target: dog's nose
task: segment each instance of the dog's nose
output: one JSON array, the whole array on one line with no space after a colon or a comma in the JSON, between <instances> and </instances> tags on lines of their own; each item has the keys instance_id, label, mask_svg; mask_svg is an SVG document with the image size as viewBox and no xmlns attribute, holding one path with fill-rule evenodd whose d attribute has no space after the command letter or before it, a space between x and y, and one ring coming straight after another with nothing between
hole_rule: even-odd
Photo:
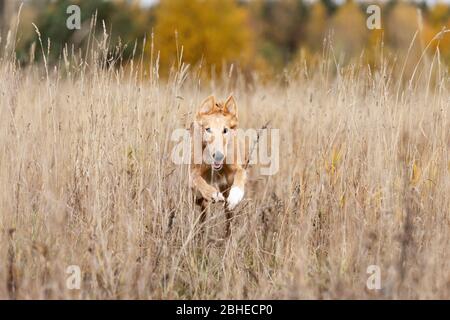
<instances>
[{"instance_id":1,"label":"dog's nose","mask_svg":"<svg viewBox=\"0 0 450 320\"><path fill-rule=\"evenodd\" d=\"M217 162L221 162L224 158L223 152L222 154L220 151L216 151L213 155L214 160Z\"/></svg>"}]
</instances>

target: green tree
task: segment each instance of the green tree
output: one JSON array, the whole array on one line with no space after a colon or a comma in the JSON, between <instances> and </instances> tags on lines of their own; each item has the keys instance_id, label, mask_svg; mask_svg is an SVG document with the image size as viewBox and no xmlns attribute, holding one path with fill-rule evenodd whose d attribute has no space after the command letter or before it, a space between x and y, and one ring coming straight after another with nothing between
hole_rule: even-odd
<instances>
[{"instance_id":1,"label":"green tree","mask_svg":"<svg viewBox=\"0 0 450 320\"><path fill-rule=\"evenodd\" d=\"M305 40L305 30L307 14L306 8L302 0L281 0L277 1L265 0L255 0L251 5L252 16L255 21L254 26L257 31L258 41L258 47L264 58L274 65L282 67L292 59L295 55L301 42Z\"/></svg>"},{"instance_id":2,"label":"green tree","mask_svg":"<svg viewBox=\"0 0 450 320\"><path fill-rule=\"evenodd\" d=\"M106 31L109 35L112 47L120 42L123 45L127 45L122 52L124 58L128 58L132 53L134 46L136 40L145 36L145 32L149 29L152 22L150 13L143 10L135 3L130 3L126 1L82 0L42 0L29 3L38 14L36 24L39 29L44 46L47 47L47 41L50 41L50 59L54 61L60 57L63 49L66 44L72 45L76 48L84 48L87 42L90 26L90 22L93 15L97 13L97 21L96 30L99 38L103 32L102 22L105 22ZM81 10L81 30L69 30L66 26L66 22L68 15L66 11L68 6L73 5L78 5ZM19 58L26 61L26 54L30 45L37 40L37 36L34 32L32 36L24 41L22 50L18 54ZM36 59L40 58L41 50L36 50Z\"/></svg>"}]
</instances>

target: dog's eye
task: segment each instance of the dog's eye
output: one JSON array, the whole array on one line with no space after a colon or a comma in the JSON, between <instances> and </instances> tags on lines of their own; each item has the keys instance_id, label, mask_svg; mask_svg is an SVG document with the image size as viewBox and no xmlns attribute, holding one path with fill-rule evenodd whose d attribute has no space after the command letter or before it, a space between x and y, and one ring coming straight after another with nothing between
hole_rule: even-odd
<instances>
[{"instance_id":1,"label":"dog's eye","mask_svg":"<svg viewBox=\"0 0 450 320\"><path fill-rule=\"evenodd\" d=\"M228 133L229 128L228 130L228 128L224 128L223 131L224 134Z\"/></svg>"},{"instance_id":2,"label":"dog's eye","mask_svg":"<svg viewBox=\"0 0 450 320\"><path fill-rule=\"evenodd\" d=\"M208 133L211 133L211 128L207 128L204 130Z\"/></svg>"}]
</instances>

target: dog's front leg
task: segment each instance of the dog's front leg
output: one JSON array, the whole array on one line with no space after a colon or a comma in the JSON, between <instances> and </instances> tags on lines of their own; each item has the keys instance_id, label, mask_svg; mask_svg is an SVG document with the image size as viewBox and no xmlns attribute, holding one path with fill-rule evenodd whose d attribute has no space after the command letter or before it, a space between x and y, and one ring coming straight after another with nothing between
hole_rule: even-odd
<instances>
[{"instance_id":1,"label":"dog's front leg","mask_svg":"<svg viewBox=\"0 0 450 320\"><path fill-rule=\"evenodd\" d=\"M246 172L242 167L238 166L235 173L234 178L234 180L227 199L227 208L232 211L243 198L246 179Z\"/></svg>"},{"instance_id":2,"label":"dog's front leg","mask_svg":"<svg viewBox=\"0 0 450 320\"><path fill-rule=\"evenodd\" d=\"M192 177L192 185L194 189L198 190L204 199L208 201L218 202L221 201L225 201L225 200L221 192L220 192L214 187L208 184L205 180L200 174L196 174L194 173Z\"/></svg>"}]
</instances>

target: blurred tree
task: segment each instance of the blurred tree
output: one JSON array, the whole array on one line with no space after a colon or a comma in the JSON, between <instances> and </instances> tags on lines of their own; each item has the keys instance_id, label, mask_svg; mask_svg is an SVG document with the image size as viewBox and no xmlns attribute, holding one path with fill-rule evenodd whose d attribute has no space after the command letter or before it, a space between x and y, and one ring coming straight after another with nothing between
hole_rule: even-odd
<instances>
[{"instance_id":1,"label":"blurred tree","mask_svg":"<svg viewBox=\"0 0 450 320\"><path fill-rule=\"evenodd\" d=\"M17 11L19 4L13 1L7 0L0 0L0 35L7 32L10 27L10 23L13 17Z\"/></svg>"},{"instance_id":2,"label":"blurred tree","mask_svg":"<svg viewBox=\"0 0 450 320\"><path fill-rule=\"evenodd\" d=\"M116 0L114 7L107 19L111 27L112 34L111 35L113 43L121 41L120 42L127 45L123 54L125 58L130 58L134 45L135 41L138 41L137 48L141 51L141 40L145 37L149 36L149 30L155 23L155 18L153 10L145 10L141 8L139 1Z\"/></svg>"},{"instance_id":3,"label":"blurred tree","mask_svg":"<svg viewBox=\"0 0 450 320\"><path fill-rule=\"evenodd\" d=\"M428 45L431 41L431 54L435 53L438 47L440 52L441 57L448 63L450 62L450 34L443 34L439 37L436 36L445 28L450 29L450 6L442 3L438 3L429 10L423 32L422 33L422 38L424 45Z\"/></svg>"},{"instance_id":4,"label":"blurred tree","mask_svg":"<svg viewBox=\"0 0 450 320\"><path fill-rule=\"evenodd\" d=\"M418 29L418 21L417 10L415 6L404 2L397 2L389 14L387 21L387 33L389 44L392 48L402 48L407 50L413 38L414 34Z\"/></svg>"},{"instance_id":5,"label":"blurred tree","mask_svg":"<svg viewBox=\"0 0 450 320\"><path fill-rule=\"evenodd\" d=\"M431 8L428 13L428 20L430 24L434 26L439 25L443 26L444 25L445 25L450 15L450 6L446 4L442 3L438 3L431 7Z\"/></svg>"},{"instance_id":6,"label":"blurred tree","mask_svg":"<svg viewBox=\"0 0 450 320\"><path fill-rule=\"evenodd\" d=\"M368 32L366 24L366 17L359 6L353 0L347 0L347 2L340 7L338 9L335 15L332 19L332 28L334 35L334 47L339 54L343 54L346 58L345 61L348 61L350 58L359 56L364 48L367 40Z\"/></svg>"},{"instance_id":7,"label":"blurred tree","mask_svg":"<svg viewBox=\"0 0 450 320\"><path fill-rule=\"evenodd\" d=\"M136 39L143 38L151 21L151 15L146 11L141 9L138 4L120 0L113 1L95 0L58 0L54 1L50 0L36 0L30 3L39 14L35 23L39 29L44 46L46 47L48 39L50 40L50 58L54 60L60 57L63 47L67 44L73 44L76 48L85 46L89 32L90 22L93 15L97 13L97 21L96 30L101 34L103 33L102 21L104 21L112 43L130 44L123 50L123 55L126 59L131 55ZM81 30L69 30L66 26L66 22L68 15L66 11L68 6L73 4L78 5L81 9L81 20L82 26ZM24 40L23 45L23 50L18 52L19 58L26 59L26 50L32 43L37 41L37 35L33 34L30 38ZM37 49L35 57L40 58L41 51Z\"/></svg>"},{"instance_id":8,"label":"blurred tree","mask_svg":"<svg viewBox=\"0 0 450 320\"><path fill-rule=\"evenodd\" d=\"M324 5L322 1L317 1L311 6L308 19L307 30L306 34L308 47L314 51L322 49L323 40L326 35L328 15L326 6Z\"/></svg>"},{"instance_id":9,"label":"blurred tree","mask_svg":"<svg viewBox=\"0 0 450 320\"><path fill-rule=\"evenodd\" d=\"M3 24L4 18L5 1L6 0L0 0L0 29L1 29Z\"/></svg>"},{"instance_id":10,"label":"blurred tree","mask_svg":"<svg viewBox=\"0 0 450 320\"><path fill-rule=\"evenodd\" d=\"M83 0L74 1L68 0L60 0L54 1L44 0L34 3L40 13L35 23L39 30L44 47L47 47L47 41L50 41L50 58L57 59L60 55L65 44L71 42L71 37L79 31L75 30L69 30L66 26L66 21L68 14L66 13L67 7L73 4L80 6L81 12L82 29L89 28L89 23L86 27L86 23L97 10L98 12L98 21L105 20L109 14L111 9L111 4L100 0L93 0L89 1ZM37 36L35 33L29 42L37 42ZM77 39L76 47L80 46L83 39ZM40 50L36 50L36 57L39 58L41 54Z\"/></svg>"},{"instance_id":11,"label":"blurred tree","mask_svg":"<svg viewBox=\"0 0 450 320\"><path fill-rule=\"evenodd\" d=\"M394 73L401 74L401 69L405 66L403 73L406 80L412 73L418 61L421 54L421 43L419 33L412 44L414 34L419 31L419 22L421 21L418 15L418 9L414 5L403 2L396 2L389 13L387 18L386 27L386 34L388 49L396 56L398 61Z\"/></svg>"},{"instance_id":12,"label":"blurred tree","mask_svg":"<svg viewBox=\"0 0 450 320\"><path fill-rule=\"evenodd\" d=\"M259 50L265 58L273 64L279 67L286 65L296 53L300 43L305 40L305 32L307 12L307 8L302 0L281 0L277 1L265 0L257 0L252 3L251 10L253 19L257 21L256 26Z\"/></svg>"},{"instance_id":13,"label":"blurred tree","mask_svg":"<svg viewBox=\"0 0 450 320\"><path fill-rule=\"evenodd\" d=\"M384 51L393 53L399 57L405 55L414 34L421 27L410 57L416 56L444 26L450 27L450 5L441 3L428 7L426 1L412 4L397 0L388 0L382 7L382 30L367 30L366 23L365 4L350 0L340 5L334 0L251 0L162 0L156 5L149 8L142 7L140 0L28 0L22 9L17 55L20 61L27 63L31 44L38 39L30 22L35 22L39 29L45 50L50 39L50 59L58 60L66 43L85 50L92 16L97 12L97 39L103 32L102 21L104 19L111 47L122 44L121 51L123 58L131 58L136 40L140 51L143 37L155 31L155 49L160 51L161 68L166 71L175 61L183 46L183 60L190 63L200 63L207 66L214 66L219 72L226 62L237 62L249 69L256 68L260 71L277 71L298 61L319 61L324 37L333 29L331 34L335 51L345 58L339 62L345 63L364 52L368 63L373 66L380 61L381 43L384 38ZM82 30L70 30L66 28L67 7L72 4L80 5L81 10ZM431 49L439 48L441 56L450 61L450 34L432 41ZM5 12L11 3L20 4L13 0L0 0L0 26L5 31ZM148 38L145 57L149 57L150 43ZM418 19L417 8L422 10L424 17ZM36 59L40 58L41 50L36 50Z\"/></svg>"},{"instance_id":14,"label":"blurred tree","mask_svg":"<svg viewBox=\"0 0 450 320\"><path fill-rule=\"evenodd\" d=\"M373 68L382 67L383 48L384 32L384 28L380 29L374 29L369 31L368 40L366 46L366 50L365 54L366 62Z\"/></svg>"},{"instance_id":15,"label":"blurred tree","mask_svg":"<svg viewBox=\"0 0 450 320\"><path fill-rule=\"evenodd\" d=\"M16 45L17 37L16 28L15 28L18 22L18 12L20 4L20 1L4 0L0 0L0 51L6 51L6 44L9 40L9 46L8 50L10 54L14 48L12 44ZM10 37L8 40L8 34L10 32Z\"/></svg>"},{"instance_id":16,"label":"blurred tree","mask_svg":"<svg viewBox=\"0 0 450 320\"><path fill-rule=\"evenodd\" d=\"M383 61L384 57L384 49L385 27L385 17L384 13L388 12L386 4L379 3L378 5L380 8L381 16L380 14L381 24L380 29L375 28L368 30L368 34L364 57L367 64L371 66L372 70L382 66ZM373 3L368 3L362 4L362 8L363 12L367 12L368 7ZM369 17L369 13L365 16Z\"/></svg>"},{"instance_id":17,"label":"blurred tree","mask_svg":"<svg viewBox=\"0 0 450 320\"><path fill-rule=\"evenodd\" d=\"M155 48L160 51L160 66L164 72L177 61L177 55L181 55L181 48L183 48L183 61L192 64L200 62L209 66L213 66L217 72L221 71L224 62L234 62L249 63L251 56L252 40L250 31L247 21L247 15L245 10L237 5L234 0L192 0L188 1L180 0L161 0L156 12L155 43Z\"/></svg>"},{"instance_id":18,"label":"blurred tree","mask_svg":"<svg viewBox=\"0 0 450 320\"><path fill-rule=\"evenodd\" d=\"M320 0L320 1L324 6L327 10L327 13L330 14L334 14L337 8L337 5L335 1L333 0Z\"/></svg>"}]
</instances>

